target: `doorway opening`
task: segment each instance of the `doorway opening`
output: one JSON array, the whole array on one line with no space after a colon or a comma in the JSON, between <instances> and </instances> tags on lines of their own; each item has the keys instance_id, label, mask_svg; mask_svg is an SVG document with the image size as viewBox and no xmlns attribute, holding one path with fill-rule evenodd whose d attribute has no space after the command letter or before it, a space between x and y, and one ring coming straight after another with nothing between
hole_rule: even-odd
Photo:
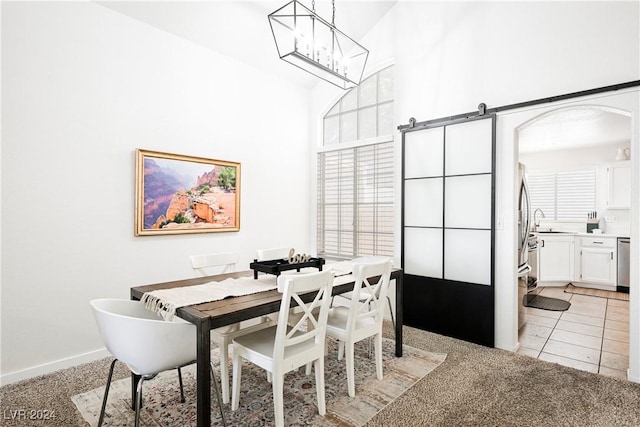
<instances>
[{"instance_id":1,"label":"doorway opening","mask_svg":"<svg viewBox=\"0 0 640 427\"><path fill-rule=\"evenodd\" d=\"M546 111L526 121L516 128L517 161L524 165L529 184L532 212L529 247L530 275L525 286L518 287L519 331L519 353L595 373L627 379L629 364L629 299L620 294L622 277L618 267L623 263L622 253L618 254L618 240L631 236L631 145L632 133L631 114L627 111L603 105L572 105ZM522 303L527 293L564 300L571 304L565 312L524 307ZM616 168L625 168L626 172L615 174ZM590 291L576 293L575 288Z\"/></svg>"}]
</instances>

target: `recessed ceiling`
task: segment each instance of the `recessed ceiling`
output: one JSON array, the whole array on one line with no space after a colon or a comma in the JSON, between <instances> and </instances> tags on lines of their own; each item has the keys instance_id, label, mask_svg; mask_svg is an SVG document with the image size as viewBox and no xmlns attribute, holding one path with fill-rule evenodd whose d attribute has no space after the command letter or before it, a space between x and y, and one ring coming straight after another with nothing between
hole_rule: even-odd
<instances>
[{"instance_id":1,"label":"recessed ceiling","mask_svg":"<svg viewBox=\"0 0 640 427\"><path fill-rule=\"evenodd\" d=\"M101 5L155 27L171 33L219 53L306 88L311 88L320 82L324 85L333 86L279 59L267 17L267 15L285 5L289 0L276 1L118 1L96 2ZM336 3L335 26L358 42L398 1L338 1ZM331 2L326 0L316 0L315 4L316 12L331 23L332 10ZM311 0L302 3L311 9Z\"/></svg>"},{"instance_id":2,"label":"recessed ceiling","mask_svg":"<svg viewBox=\"0 0 640 427\"><path fill-rule=\"evenodd\" d=\"M575 149L606 145L616 145L629 144L631 137L631 121L630 117L599 107L584 106L564 109L549 113L540 117L519 132L519 153L526 153L567 149Z\"/></svg>"}]
</instances>

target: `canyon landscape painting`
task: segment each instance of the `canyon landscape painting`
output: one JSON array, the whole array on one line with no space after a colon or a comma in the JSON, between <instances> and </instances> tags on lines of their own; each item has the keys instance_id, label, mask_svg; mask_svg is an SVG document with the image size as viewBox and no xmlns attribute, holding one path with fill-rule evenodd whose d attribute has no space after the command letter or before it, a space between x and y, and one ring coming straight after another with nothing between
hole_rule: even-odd
<instances>
[{"instance_id":1,"label":"canyon landscape painting","mask_svg":"<svg viewBox=\"0 0 640 427\"><path fill-rule=\"evenodd\" d=\"M135 236L150 235L239 231L240 171L240 163L138 149L136 153L136 197Z\"/></svg>"}]
</instances>

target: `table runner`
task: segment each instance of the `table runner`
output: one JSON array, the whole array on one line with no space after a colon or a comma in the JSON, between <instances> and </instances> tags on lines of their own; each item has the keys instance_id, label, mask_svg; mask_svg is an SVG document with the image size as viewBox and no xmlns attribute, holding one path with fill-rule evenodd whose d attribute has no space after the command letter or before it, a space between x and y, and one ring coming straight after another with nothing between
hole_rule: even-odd
<instances>
[{"instance_id":1,"label":"table runner","mask_svg":"<svg viewBox=\"0 0 640 427\"><path fill-rule=\"evenodd\" d=\"M226 298L252 294L278 288L276 276L269 275L258 279L248 278L232 278L226 279L220 282L213 281L198 285L145 292L141 299L141 303L145 305L146 308L159 314L166 320L172 320L177 309L181 307L225 299Z\"/></svg>"}]
</instances>

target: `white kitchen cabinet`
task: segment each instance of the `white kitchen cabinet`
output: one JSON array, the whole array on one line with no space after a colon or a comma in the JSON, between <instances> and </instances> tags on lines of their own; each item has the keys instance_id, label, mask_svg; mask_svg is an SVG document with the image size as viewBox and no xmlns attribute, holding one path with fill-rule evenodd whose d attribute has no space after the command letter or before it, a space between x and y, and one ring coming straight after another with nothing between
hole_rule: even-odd
<instances>
[{"instance_id":1,"label":"white kitchen cabinet","mask_svg":"<svg viewBox=\"0 0 640 427\"><path fill-rule=\"evenodd\" d=\"M574 275L574 261L575 257L574 240L574 235L538 235L538 255L537 272L538 282L561 282L565 284L573 281Z\"/></svg>"},{"instance_id":2,"label":"white kitchen cabinet","mask_svg":"<svg viewBox=\"0 0 640 427\"><path fill-rule=\"evenodd\" d=\"M610 237L581 237L580 247L576 251L576 255L580 257L576 267L580 270L576 272L576 281L588 285L596 285L591 287L595 287L605 289L615 290L616 286L616 269L617 257L616 238Z\"/></svg>"},{"instance_id":3,"label":"white kitchen cabinet","mask_svg":"<svg viewBox=\"0 0 640 427\"><path fill-rule=\"evenodd\" d=\"M625 161L615 162L607 164L607 180L608 186L607 205L607 209L629 209L631 202L631 169L630 160Z\"/></svg>"}]
</instances>

